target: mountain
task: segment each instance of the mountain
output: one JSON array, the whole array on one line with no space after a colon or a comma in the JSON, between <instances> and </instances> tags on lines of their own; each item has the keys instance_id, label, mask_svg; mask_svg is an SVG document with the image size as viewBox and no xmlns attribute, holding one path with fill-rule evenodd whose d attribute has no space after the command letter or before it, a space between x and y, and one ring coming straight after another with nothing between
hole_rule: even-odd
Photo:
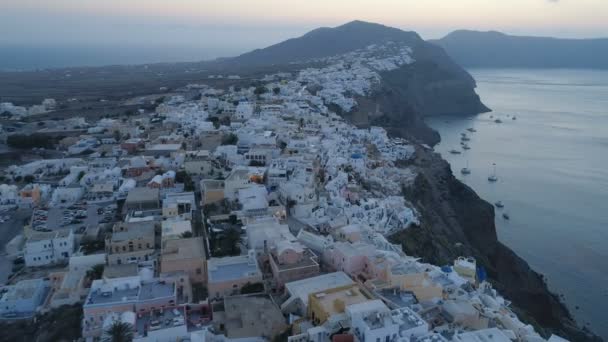
<instances>
[{"instance_id":1,"label":"mountain","mask_svg":"<svg viewBox=\"0 0 608 342\"><path fill-rule=\"evenodd\" d=\"M282 67L296 68L318 59L347 53L374 45L390 42L404 44L412 49L413 64L404 66L390 72L382 72L383 83L371 96L375 105L370 107L365 99L361 99L360 104L356 111L347 115L356 118L356 123L363 126L380 125L387 127L394 133L408 134L430 144L436 144L440 137L423 123L423 117L433 115L470 115L489 111L475 92L476 85L474 79L448 56L442 48L424 41L418 34L378 24L359 21L353 21L334 28L322 28L316 29L298 38L290 39L263 49L258 49L233 58L226 58L216 61L214 68L226 71L250 67L278 69Z\"/></svg>"},{"instance_id":2,"label":"mountain","mask_svg":"<svg viewBox=\"0 0 608 342\"><path fill-rule=\"evenodd\" d=\"M321 28L304 35L269 47L220 61L226 68L248 66L302 69L310 63L316 66L325 62L324 57L339 55L335 60L343 61L348 53L390 41L402 43L411 48L411 56L414 61L389 70L379 71L381 81L370 94L356 97L357 105L353 111L336 110L346 119L360 127L375 125L384 127L392 136L399 136L417 142L417 158L408 165L418 171L414 185L403 189L405 198L414 205L422 217L421 227L409 229L390 237L391 241L402 245L406 253L440 265L450 263L458 256L471 255L486 269L493 285L513 303L513 307L521 318L532 324L545 335L553 333L578 341L597 339L593 335L579 328L560 299L549 291L543 277L532 270L527 263L499 241L496 232L494 207L482 199L470 188L455 178L449 165L440 155L425 148L420 143L435 144L439 139L439 135L425 124L424 117L431 115L449 115L476 114L487 110L475 92L475 82L469 74L451 59L441 47L424 41L415 33L366 22L356 21L334 28Z\"/></svg>"},{"instance_id":3,"label":"mountain","mask_svg":"<svg viewBox=\"0 0 608 342\"><path fill-rule=\"evenodd\" d=\"M456 62L465 67L497 67L520 68L574 68L597 69L608 69L608 39L564 39L541 37L514 36L494 31L486 32L463 30L455 31L440 39L430 41L445 49Z\"/></svg>"},{"instance_id":4,"label":"mountain","mask_svg":"<svg viewBox=\"0 0 608 342\"><path fill-rule=\"evenodd\" d=\"M267 73L286 71L295 72L312 65L322 67L328 57L339 55L334 62L357 50L366 49L375 53L380 45L395 42L408 48L410 60L395 67L377 70L380 80L369 94L357 96L354 110L340 112L346 119L360 127L383 126L391 135L405 137L417 147L416 159L409 164L418 174L413 186L403 189L404 195L421 215L421 224L391 237L392 241L402 245L407 253L439 265L450 263L459 255L474 256L486 269L494 287L509 299L519 316L547 335L554 332L573 341L596 340L590 333L578 327L559 298L549 291L542 276L532 270L527 263L499 241L496 232L494 207L477 196L474 191L456 179L448 163L422 143L433 144L439 142L440 136L425 124L424 117L431 115L470 115L490 110L483 105L475 91L475 81L466 71L452 60L442 47L422 40L416 33L359 21L355 21L335 28L321 28L297 38L235 57L208 62L70 69L15 73L0 73L0 93L5 100L28 104L38 103L48 96L64 101L74 98L91 99L78 109L53 112L48 116L75 115L82 116L124 112L124 100L155 93L161 88L178 89L189 83L201 83L220 88L235 85L246 87L260 85L259 79ZM240 76L239 80L208 78L220 73Z\"/></svg>"},{"instance_id":5,"label":"mountain","mask_svg":"<svg viewBox=\"0 0 608 342\"><path fill-rule=\"evenodd\" d=\"M289 39L283 42L262 49L258 49L227 60L234 63L256 66L288 64L296 62L342 54L384 41L402 41L414 45L425 44L417 33L403 31L398 29L376 24L359 21L354 21L335 28L320 28L313 30L298 38Z\"/></svg>"}]
</instances>

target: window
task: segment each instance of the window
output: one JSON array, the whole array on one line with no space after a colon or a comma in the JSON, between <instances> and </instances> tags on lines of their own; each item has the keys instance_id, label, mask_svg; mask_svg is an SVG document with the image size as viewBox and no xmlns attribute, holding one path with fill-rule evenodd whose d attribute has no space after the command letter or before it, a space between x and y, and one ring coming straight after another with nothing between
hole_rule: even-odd
<instances>
[{"instance_id":1,"label":"window","mask_svg":"<svg viewBox=\"0 0 608 342\"><path fill-rule=\"evenodd\" d=\"M201 268L197 268L196 270L196 274L202 274L202 272Z\"/></svg>"}]
</instances>

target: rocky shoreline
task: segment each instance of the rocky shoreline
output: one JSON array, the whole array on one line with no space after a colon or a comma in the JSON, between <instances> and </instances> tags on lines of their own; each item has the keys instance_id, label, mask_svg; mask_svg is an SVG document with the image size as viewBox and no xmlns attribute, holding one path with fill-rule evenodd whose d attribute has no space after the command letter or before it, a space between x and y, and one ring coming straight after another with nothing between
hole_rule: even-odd
<instances>
[{"instance_id":1,"label":"rocky shoreline","mask_svg":"<svg viewBox=\"0 0 608 342\"><path fill-rule=\"evenodd\" d=\"M564 304L548 288L543 276L532 270L526 262L498 240L496 231L494 206L479 197L474 190L461 182L454 176L448 162L430 148L440 141L440 135L423 121L425 116L440 114L459 115L491 111L481 101L474 91L475 81L456 72L446 74L436 71L431 65L427 68L418 64L415 68L406 66L382 75L382 83L371 96L357 99L359 106L355 112L344 115L346 119L361 127L376 126L384 127L390 135L402 137L417 143L417 157L411 164L416 168L418 175L413 185L403 190L407 200L414 204L422 216L422 226L401 232L391 237L393 243L401 244L407 254L421 257L426 262L439 265L450 264L457 256L474 256L485 268L494 287L513 303L514 311L525 321L531 324L546 337L553 333L573 341L601 341L602 339L586 329L579 327Z\"/></svg>"},{"instance_id":2,"label":"rocky shoreline","mask_svg":"<svg viewBox=\"0 0 608 342\"><path fill-rule=\"evenodd\" d=\"M495 214L493 206L479 197L472 189L455 178L449 165L440 155L424 148L419 148L414 165L419 173L413 187L404 189L405 198L412 202L422 215L421 226L401 232L391 237L392 242L401 244L406 253L421 257L425 261L440 265L449 263L455 258L461 255L472 255L484 266L493 285L500 293L513 302L514 310L524 320L533 325L541 334L548 336L553 333L567 338L573 341L602 341L599 337L584 328L580 328L574 320L565 306L556 295L550 292L542 276L531 269L526 262L498 240L494 219Z\"/></svg>"}]
</instances>

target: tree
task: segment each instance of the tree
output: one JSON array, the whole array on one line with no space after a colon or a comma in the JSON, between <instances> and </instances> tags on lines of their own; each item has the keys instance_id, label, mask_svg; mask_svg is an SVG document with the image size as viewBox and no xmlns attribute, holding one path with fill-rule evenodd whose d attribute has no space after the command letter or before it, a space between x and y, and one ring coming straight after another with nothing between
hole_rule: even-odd
<instances>
[{"instance_id":1,"label":"tree","mask_svg":"<svg viewBox=\"0 0 608 342\"><path fill-rule=\"evenodd\" d=\"M112 324L108 329L104 331L104 336L102 339L103 342L129 342L133 341L134 335L133 331L133 327L131 324L118 321Z\"/></svg>"},{"instance_id":2,"label":"tree","mask_svg":"<svg viewBox=\"0 0 608 342\"><path fill-rule=\"evenodd\" d=\"M189 238L193 237L193 233L189 231L185 231L187 232L183 232L180 236L182 238Z\"/></svg>"},{"instance_id":3,"label":"tree","mask_svg":"<svg viewBox=\"0 0 608 342\"><path fill-rule=\"evenodd\" d=\"M254 93L256 95L261 95L267 92L269 90L264 86L259 86L255 88Z\"/></svg>"},{"instance_id":4,"label":"tree","mask_svg":"<svg viewBox=\"0 0 608 342\"><path fill-rule=\"evenodd\" d=\"M35 179L36 178L32 175L26 175L23 179L25 183L33 183Z\"/></svg>"},{"instance_id":5,"label":"tree","mask_svg":"<svg viewBox=\"0 0 608 342\"><path fill-rule=\"evenodd\" d=\"M43 148L54 148L54 142L52 138L41 134L35 133L30 135L22 134L15 134L8 136L7 141L7 145L11 147L25 149L42 147Z\"/></svg>"},{"instance_id":6,"label":"tree","mask_svg":"<svg viewBox=\"0 0 608 342\"><path fill-rule=\"evenodd\" d=\"M234 134L233 133L229 133L229 134L223 136L222 139L221 144L224 145L236 145L238 141L238 137Z\"/></svg>"},{"instance_id":7,"label":"tree","mask_svg":"<svg viewBox=\"0 0 608 342\"><path fill-rule=\"evenodd\" d=\"M279 95L281 91L280 87L275 87L273 88L273 92L275 95Z\"/></svg>"},{"instance_id":8,"label":"tree","mask_svg":"<svg viewBox=\"0 0 608 342\"><path fill-rule=\"evenodd\" d=\"M246 294L259 293L264 291L264 287L263 283L251 283L247 282L241 289L241 294Z\"/></svg>"},{"instance_id":9,"label":"tree","mask_svg":"<svg viewBox=\"0 0 608 342\"><path fill-rule=\"evenodd\" d=\"M86 273L87 278L92 281L94 280L101 279L103 275L105 265L103 264L99 264L90 268Z\"/></svg>"}]
</instances>

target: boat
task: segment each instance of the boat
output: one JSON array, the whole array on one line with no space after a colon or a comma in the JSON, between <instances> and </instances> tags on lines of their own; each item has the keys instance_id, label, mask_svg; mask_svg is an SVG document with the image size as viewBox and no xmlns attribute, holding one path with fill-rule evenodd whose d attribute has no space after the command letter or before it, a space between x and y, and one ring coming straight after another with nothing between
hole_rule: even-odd
<instances>
[{"instance_id":1,"label":"boat","mask_svg":"<svg viewBox=\"0 0 608 342\"><path fill-rule=\"evenodd\" d=\"M461 169L461 174L466 175L472 174L471 173L471 171L468 166L469 166L468 163L469 164L467 160L467 165L467 166Z\"/></svg>"},{"instance_id":2,"label":"boat","mask_svg":"<svg viewBox=\"0 0 608 342\"><path fill-rule=\"evenodd\" d=\"M498 208L504 208L504 203L503 205L502 201L498 201L493 204Z\"/></svg>"},{"instance_id":3,"label":"boat","mask_svg":"<svg viewBox=\"0 0 608 342\"><path fill-rule=\"evenodd\" d=\"M502 123L502 120L498 119L497 119L493 122L498 123Z\"/></svg>"},{"instance_id":4,"label":"boat","mask_svg":"<svg viewBox=\"0 0 608 342\"><path fill-rule=\"evenodd\" d=\"M488 177L488 181L490 182L494 182L498 181L498 178L496 174L496 165L494 162L493 167L493 173Z\"/></svg>"},{"instance_id":5,"label":"boat","mask_svg":"<svg viewBox=\"0 0 608 342\"><path fill-rule=\"evenodd\" d=\"M461 139L463 141L470 141L470 138L469 137L465 135L466 136L462 136Z\"/></svg>"},{"instance_id":6,"label":"boat","mask_svg":"<svg viewBox=\"0 0 608 342\"><path fill-rule=\"evenodd\" d=\"M502 213L503 219L508 220L510 220L510 216L506 213L504 213L503 214Z\"/></svg>"},{"instance_id":7,"label":"boat","mask_svg":"<svg viewBox=\"0 0 608 342\"><path fill-rule=\"evenodd\" d=\"M513 115L512 120L516 120L516 116L514 116Z\"/></svg>"},{"instance_id":8,"label":"boat","mask_svg":"<svg viewBox=\"0 0 608 342\"><path fill-rule=\"evenodd\" d=\"M464 150L470 150L471 148L470 146L464 143L463 142L462 147Z\"/></svg>"},{"instance_id":9,"label":"boat","mask_svg":"<svg viewBox=\"0 0 608 342\"><path fill-rule=\"evenodd\" d=\"M477 130L473 128L468 128L467 130L470 132L477 132Z\"/></svg>"},{"instance_id":10,"label":"boat","mask_svg":"<svg viewBox=\"0 0 608 342\"><path fill-rule=\"evenodd\" d=\"M449 151L449 153L454 154L461 154L461 151L460 151L453 149Z\"/></svg>"}]
</instances>

